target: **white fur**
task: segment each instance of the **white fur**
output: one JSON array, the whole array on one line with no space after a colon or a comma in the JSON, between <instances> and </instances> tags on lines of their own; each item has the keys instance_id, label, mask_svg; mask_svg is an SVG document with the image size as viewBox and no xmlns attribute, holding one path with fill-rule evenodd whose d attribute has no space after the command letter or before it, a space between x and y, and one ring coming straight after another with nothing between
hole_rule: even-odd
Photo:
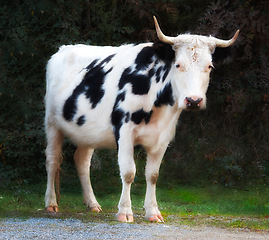
<instances>
[{"instance_id":1,"label":"white fur","mask_svg":"<svg viewBox=\"0 0 269 240\"><path fill-rule=\"evenodd\" d=\"M80 45L64 46L49 60L47 67L46 113L45 120L47 139L47 147L46 152L47 160L46 165L48 176L48 182L45 200L46 207L57 207L54 186L55 173L59 163L63 136L69 137L78 147L74 157L84 194L84 201L88 208L100 209L100 206L96 200L90 183L89 172L91 158L94 148L116 148L116 143L111 122L111 113L119 90L118 83L122 73L127 67L133 67L138 53L146 46L151 46L152 42L135 46L131 45L125 45L118 47L101 47ZM131 121L121 126L118 147L118 158L123 185L121 198L119 204L118 219L122 221L132 221L132 214L130 192L131 184L135 175L135 163L133 157L133 145L141 144L146 149L148 156L146 171L147 188L144 207L146 211L146 218L159 221L156 216L160 216L155 195L156 184L154 180L158 174L162 158L170 141L174 136L178 118L185 105L184 101L186 97L194 96L203 98L203 109L206 104L206 93L209 81L209 71L208 67L211 63L211 48L207 38L187 35L185 41L177 43L173 47L176 52L176 59L167 77L167 81L171 81L174 95L176 101L173 106L167 105L157 108L153 106L157 93L166 85L161 81L157 83L153 78L149 93L144 95L132 95L130 84L126 84L123 90L127 91L125 101L119 103L122 109L131 112L141 109L148 112L153 110L153 114L148 125L143 120L140 124L136 124ZM105 66L104 70L113 69L107 76L104 83L105 95L94 109L83 94L78 99L78 110L73 121L66 121L63 116L63 107L65 102L82 80L87 70L86 67L95 59L103 59L112 54L116 54L114 58ZM86 122L81 126L76 125L76 121L81 114L85 114ZM175 68L176 64L180 64L180 68Z\"/></svg>"}]
</instances>

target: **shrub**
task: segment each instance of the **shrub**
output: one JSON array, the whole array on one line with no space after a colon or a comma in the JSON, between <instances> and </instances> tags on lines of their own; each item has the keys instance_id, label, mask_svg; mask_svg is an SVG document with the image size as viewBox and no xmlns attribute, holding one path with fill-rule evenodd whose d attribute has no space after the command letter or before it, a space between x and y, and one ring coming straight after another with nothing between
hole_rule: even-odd
<instances>
[{"instance_id":1,"label":"shrub","mask_svg":"<svg viewBox=\"0 0 269 240\"><path fill-rule=\"evenodd\" d=\"M45 139L43 127L44 110L43 99L45 92L45 67L47 61L60 45L79 43L106 45L117 45L121 43L157 39L151 15L158 15L163 31L168 35L175 35L179 32L183 33L190 29L193 33L212 34L221 38L228 38L237 28L241 30L238 40L234 46L228 49L217 50L214 56L216 66L208 92L208 108L206 112L183 113L180 119L176 138L168 152L161 174L177 181L197 181L202 180L232 185L260 179L265 180L269 174L268 158L269 154L268 140L269 132L269 87L268 40L268 1L213 1L153 1L149 0L141 1L128 0L124 1L111 0L67 1L58 0L4 1L0 2L0 57L1 65L0 100L1 124L0 139L0 181L3 185L3 180L14 179L21 181L25 179L41 179L45 177L44 157ZM102 163L100 159L114 158L114 153L96 152L93 162L93 177L98 181L103 177L108 177L107 173L96 167L103 164L108 168L118 169L116 161ZM69 145L65 151L66 158L72 159L74 148ZM138 171L144 167L139 161ZM138 154L138 158L145 158L143 154Z\"/></svg>"}]
</instances>

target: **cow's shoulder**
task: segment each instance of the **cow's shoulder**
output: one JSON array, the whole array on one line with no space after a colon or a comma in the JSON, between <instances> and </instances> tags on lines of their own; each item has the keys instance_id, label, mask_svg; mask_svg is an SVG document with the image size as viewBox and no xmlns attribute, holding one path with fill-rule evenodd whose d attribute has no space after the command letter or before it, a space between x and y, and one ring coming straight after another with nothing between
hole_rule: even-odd
<instances>
[{"instance_id":1,"label":"cow's shoulder","mask_svg":"<svg viewBox=\"0 0 269 240\"><path fill-rule=\"evenodd\" d=\"M170 63L171 64L175 59L175 52L172 47L172 46L166 43L164 43L160 41L155 41L157 42L154 42L152 47L154 51L154 52L158 58L159 59L163 61L168 64Z\"/></svg>"}]
</instances>

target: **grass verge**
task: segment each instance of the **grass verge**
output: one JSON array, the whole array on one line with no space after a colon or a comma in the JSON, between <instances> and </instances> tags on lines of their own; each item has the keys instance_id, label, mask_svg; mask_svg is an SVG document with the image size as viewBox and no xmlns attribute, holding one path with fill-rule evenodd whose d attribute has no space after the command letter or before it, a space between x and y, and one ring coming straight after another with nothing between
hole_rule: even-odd
<instances>
[{"instance_id":1,"label":"grass verge","mask_svg":"<svg viewBox=\"0 0 269 240\"><path fill-rule=\"evenodd\" d=\"M159 187L157 190L157 197L160 209L167 224L199 226L214 226L228 228L245 228L256 231L265 230L269 230L269 189L265 186L252 187L249 191L222 187L214 185L205 187L185 186L180 186L166 187ZM102 205L103 212L98 214L92 213L87 213L83 203L82 196L79 184L72 184L67 185L61 189L60 209L60 213L56 214L48 214L44 212L44 203L45 183L40 184L22 185L19 186L13 185L0 190L0 218L13 217L42 217L71 218L77 218L89 222L106 222L112 224L116 223L115 218L115 214L117 211L117 206L120 196L120 186L115 188L115 192L107 192L105 188L99 188L103 190L97 195L98 202ZM132 201L134 214L136 223L146 223L143 217L144 214L143 207L145 188L144 184L134 184L132 191Z\"/></svg>"}]
</instances>

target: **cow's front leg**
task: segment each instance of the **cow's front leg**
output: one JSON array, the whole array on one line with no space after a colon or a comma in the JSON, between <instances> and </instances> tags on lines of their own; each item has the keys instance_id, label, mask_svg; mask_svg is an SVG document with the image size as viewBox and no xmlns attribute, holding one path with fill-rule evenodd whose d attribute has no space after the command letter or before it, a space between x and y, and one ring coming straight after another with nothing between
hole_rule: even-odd
<instances>
[{"instance_id":1,"label":"cow's front leg","mask_svg":"<svg viewBox=\"0 0 269 240\"><path fill-rule=\"evenodd\" d=\"M91 185L90 176L90 170L91 160L94 149L93 149L86 147L78 147L74 155L74 159L78 173L83 191L84 199L84 203L90 211L96 212L100 212L101 208L96 199Z\"/></svg>"},{"instance_id":2,"label":"cow's front leg","mask_svg":"<svg viewBox=\"0 0 269 240\"><path fill-rule=\"evenodd\" d=\"M145 218L152 222L164 222L163 218L158 208L156 197L156 184L159 174L159 170L162 159L167 147L166 143L165 145L161 146L157 151L152 151L151 149L147 149L147 161L145 173L146 177L147 187L145 199L144 208L146 212Z\"/></svg>"},{"instance_id":3,"label":"cow's front leg","mask_svg":"<svg viewBox=\"0 0 269 240\"><path fill-rule=\"evenodd\" d=\"M121 197L119 202L118 207L117 219L122 222L133 222L133 213L131 207L131 196L130 198L131 184L133 183L135 175L136 170L135 163L133 157L133 143L132 138L130 132L125 134L124 135L124 131L121 131L121 137L118 142L118 160L122 182L122 190Z\"/></svg>"}]
</instances>

